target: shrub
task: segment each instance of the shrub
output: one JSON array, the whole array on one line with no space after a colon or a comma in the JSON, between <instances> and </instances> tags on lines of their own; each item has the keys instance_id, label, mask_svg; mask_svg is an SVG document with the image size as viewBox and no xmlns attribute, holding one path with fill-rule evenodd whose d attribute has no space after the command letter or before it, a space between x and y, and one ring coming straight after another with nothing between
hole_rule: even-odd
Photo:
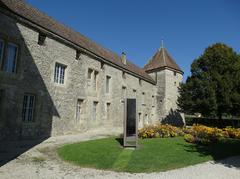
<instances>
[{"instance_id":1,"label":"shrub","mask_svg":"<svg viewBox=\"0 0 240 179\"><path fill-rule=\"evenodd\" d=\"M224 131L215 127L215 128L208 127L203 125L194 125L190 128L186 128L184 131L185 133L190 134L194 137L195 137L198 142L205 144L212 142L216 142L220 140L221 138L225 138L228 137L228 134Z\"/></svg>"},{"instance_id":2,"label":"shrub","mask_svg":"<svg viewBox=\"0 0 240 179\"><path fill-rule=\"evenodd\" d=\"M202 125L198 125L194 124L193 126L184 128L175 127L167 124L166 125L160 124L156 124L158 125L153 125L147 126L139 130L139 134L138 132L140 138L162 138L169 137L184 136L185 141L192 143L198 143L206 145L210 143L215 143L225 138L231 138L240 139L240 128L236 129L231 127L227 127L223 129L209 127Z\"/></svg>"},{"instance_id":3,"label":"shrub","mask_svg":"<svg viewBox=\"0 0 240 179\"><path fill-rule=\"evenodd\" d=\"M231 138L240 139L240 128L238 128L236 129L229 126L228 126L222 130L227 133L227 135Z\"/></svg>"},{"instance_id":4,"label":"shrub","mask_svg":"<svg viewBox=\"0 0 240 179\"><path fill-rule=\"evenodd\" d=\"M189 142L190 143L195 143L196 141L195 142L195 137L190 134L185 134L184 137L185 141Z\"/></svg>"},{"instance_id":5,"label":"shrub","mask_svg":"<svg viewBox=\"0 0 240 179\"><path fill-rule=\"evenodd\" d=\"M157 124L156 125L152 125L144 127L145 128L140 129L138 134L140 138L157 138L174 137L184 135L184 134L181 128L176 127L166 124L167 125Z\"/></svg>"}]
</instances>

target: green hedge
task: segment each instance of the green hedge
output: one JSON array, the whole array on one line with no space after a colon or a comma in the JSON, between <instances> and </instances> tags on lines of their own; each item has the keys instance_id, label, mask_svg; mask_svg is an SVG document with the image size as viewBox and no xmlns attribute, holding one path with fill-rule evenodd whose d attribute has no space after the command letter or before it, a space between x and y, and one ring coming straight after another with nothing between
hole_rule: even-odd
<instances>
[{"instance_id":1,"label":"green hedge","mask_svg":"<svg viewBox=\"0 0 240 179\"><path fill-rule=\"evenodd\" d=\"M226 118L222 119L222 122L221 122L216 118L207 118L201 117L199 118L195 117L187 116L185 117L186 125L188 126L192 126L194 124L201 124L206 126L213 127L223 128L227 126L230 126L236 128L240 128L240 118L233 118L235 119Z\"/></svg>"}]
</instances>

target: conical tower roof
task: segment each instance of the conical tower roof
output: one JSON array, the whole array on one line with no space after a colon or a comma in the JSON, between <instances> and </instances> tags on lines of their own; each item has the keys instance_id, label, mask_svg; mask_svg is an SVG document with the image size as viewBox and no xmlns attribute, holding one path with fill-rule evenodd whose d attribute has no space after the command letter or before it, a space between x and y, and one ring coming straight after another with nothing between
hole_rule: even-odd
<instances>
[{"instance_id":1,"label":"conical tower roof","mask_svg":"<svg viewBox=\"0 0 240 179\"><path fill-rule=\"evenodd\" d=\"M167 68L171 69L178 72L183 73L183 71L181 69L176 63L173 59L169 54L165 48L161 47L162 48L158 49L154 56L153 56L151 60L149 60L147 64L144 66L144 70L147 72L150 72Z\"/></svg>"}]
</instances>

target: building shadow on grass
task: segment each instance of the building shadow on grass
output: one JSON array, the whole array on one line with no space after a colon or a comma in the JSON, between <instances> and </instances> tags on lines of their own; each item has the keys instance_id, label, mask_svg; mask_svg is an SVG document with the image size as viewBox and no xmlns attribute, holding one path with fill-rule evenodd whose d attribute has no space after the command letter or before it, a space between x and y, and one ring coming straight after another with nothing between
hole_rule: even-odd
<instances>
[{"instance_id":1,"label":"building shadow on grass","mask_svg":"<svg viewBox=\"0 0 240 179\"><path fill-rule=\"evenodd\" d=\"M118 137L120 138L115 138L115 140L120 144L118 145L123 146L123 137Z\"/></svg>"},{"instance_id":2,"label":"building shadow on grass","mask_svg":"<svg viewBox=\"0 0 240 179\"><path fill-rule=\"evenodd\" d=\"M234 139L230 140L223 140L217 143L208 145L192 144L193 145L185 144L180 144L178 145L183 145L184 150L185 150L188 152L195 153L199 153L200 156L211 156L213 159L215 163L222 164L227 167L232 168L232 167L239 168L240 168L240 140Z\"/></svg>"}]
</instances>

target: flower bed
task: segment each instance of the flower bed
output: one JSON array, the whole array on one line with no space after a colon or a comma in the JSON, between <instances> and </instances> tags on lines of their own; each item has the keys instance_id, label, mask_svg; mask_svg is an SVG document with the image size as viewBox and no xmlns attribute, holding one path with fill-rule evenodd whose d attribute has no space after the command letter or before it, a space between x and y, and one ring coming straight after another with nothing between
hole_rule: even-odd
<instances>
[{"instance_id":1,"label":"flower bed","mask_svg":"<svg viewBox=\"0 0 240 179\"><path fill-rule=\"evenodd\" d=\"M184 134L181 128L176 127L169 125L155 124L157 125L153 125L147 126L139 130L139 134L138 132L140 138L161 138L170 137L183 136Z\"/></svg>"},{"instance_id":2,"label":"flower bed","mask_svg":"<svg viewBox=\"0 0 240 179\"><path fill-rule=\"evenodd\" d=\"M147 126L139 130L139 137L142 138L162 138L169 137L184 136L184 138L187 142L194 143L199 143L204 144L215 143L221 140L221 139L228 138L240 139L240 129L238 128L236 129L231 127L227 127L223 129L209 127L202 125L194 125L190 127L184 128L180 128L169 125L157 124L158 125L153 125Z\"/></svg>"}]
</instances>

